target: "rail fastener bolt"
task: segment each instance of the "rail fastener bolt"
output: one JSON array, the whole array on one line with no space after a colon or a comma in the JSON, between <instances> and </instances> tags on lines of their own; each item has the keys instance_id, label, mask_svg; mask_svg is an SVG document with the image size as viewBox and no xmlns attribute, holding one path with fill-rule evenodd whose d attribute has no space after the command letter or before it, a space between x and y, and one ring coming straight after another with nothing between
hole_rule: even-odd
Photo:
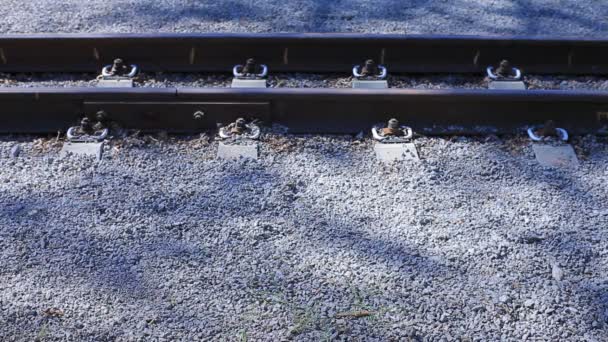
<instances>
[{"instance_id":1,"label":"rail fastener bolt","mask_svg":"<svg viewBox=\"0 0 608 342\"><path fill-rule=\"evenodd\" d=\"M401 128L397 119L393 118L388 121L387 126L387 127L382 129L381 131L382 135L387 136L403 136L404 134L403 130Z\"/></svg>"}]
</instances>

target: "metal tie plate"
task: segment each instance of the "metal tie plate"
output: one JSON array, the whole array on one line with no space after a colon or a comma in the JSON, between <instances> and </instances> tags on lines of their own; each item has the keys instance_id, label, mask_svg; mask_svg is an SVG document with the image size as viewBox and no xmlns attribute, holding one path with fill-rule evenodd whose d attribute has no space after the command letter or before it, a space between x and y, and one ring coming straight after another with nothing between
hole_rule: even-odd
<instances>
[{"instance_id":1,"label":"metal tie plate","mask_svg":"<svg viewBox=\"0 0 608 342\"><path fill-rule=\"evenodd\" d=\"M532 145L536 159L540 165L547 167L560 168L574 168L580 165L573 147L569 144L553 146L555 145L537 144Z\"/></svg>"},{"instance_id":2,"label":"metal tie plate","mask_svg":"<svg viewBox=\"0 0 608 342\"><path fill-rule=\"evenodd\" d=\"M373 146L376 154L377 160L388 163L395 161L418 161L420 160L418 152L416 147L414 143L403 143L389 144L377 143Z\"/></svg>"},{"instance_id":3,"label":"metal tie plate","mask_svg":"<svg viewBox=\"0 0 608 342\"><path fill-rule=\"evenodd\" d=\"M242 158L249 159L258 159L258 143L253 143L244 145L226 144L222 142L219 142L217 155L219 159L230 160L237 160Z\"/></svg>"}]
</instances>

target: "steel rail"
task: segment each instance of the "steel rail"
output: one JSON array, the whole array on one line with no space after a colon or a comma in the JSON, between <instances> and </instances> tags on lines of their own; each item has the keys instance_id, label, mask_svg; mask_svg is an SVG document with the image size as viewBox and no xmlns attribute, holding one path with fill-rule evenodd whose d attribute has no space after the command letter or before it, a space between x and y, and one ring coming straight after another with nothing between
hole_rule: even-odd
<instances>
[{"instance_id":1,"label":"steel rail","mask_svg":"<svg viewBox=\"0 0 608 342\"><path fill-rule=\"evenodd\" d=\"M269 66L271 72L327 72L348 73L353 66L369 58L387 66L390 73L483 73L487 66L496 64L503 59L507 59L524 72L540 74L586 74L597 75L608 74L608 40L513 37L395 35L350 34L37 34L33 35L0 35L0 72L98 72L115 58L121 58L140 67L143 72L229 72L235 64L239 64L252 57Z\"/></svg>"},{"instance_id":2,"label":"steel rail","mask_svg":"<svg viewBox=\"0 0 608 342\"><path fill-rule=\"evenodd\" d=\"M199 88L133 88L129 89L105 88L0 88L0 133L39 133L65 131L69 126L77 124L82 116L94 117L100 111L104 111L108 119L123 128L145 131L166 131L172 133L190 133L217 128L218 123L226 124L240 117L258 118L268 125L277 123L286 126L291 133L351 133L366 132L373 125L393 117L414 128L417 133L431 135L456 134L503 134L522 133L525 126L539 124L551 119L574 134L605 134L608 123L608 92L580 91L529 90L525 91L484 90L344 89L310 89L288 88L261 89Z\"/></svg>"}]
</instances>

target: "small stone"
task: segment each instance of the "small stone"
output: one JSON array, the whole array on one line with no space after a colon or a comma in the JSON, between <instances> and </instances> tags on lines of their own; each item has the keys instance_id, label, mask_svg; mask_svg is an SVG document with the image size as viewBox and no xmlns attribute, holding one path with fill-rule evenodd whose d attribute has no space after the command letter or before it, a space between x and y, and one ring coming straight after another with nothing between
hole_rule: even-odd
<instances>
[{"instance_id":1,"label":"small stone","mask_svg":"<svg viewBox=\"0 0 608 342\"><path fill-rule=\"evenodd\" d=\"M534 244L542 242L544 239L543 237L534 235L528 235L521 238L521 242L525 243L526 244Z\"/></svg>"},{"instance_id":2,"label":"small stone","mask_svg":"<svg viewBox=\"0 0 608 342\"><path fill-rule=\"evenodd\" d=\"M21 148L20 145L16 144L11 149L10 154L12 158L18 158L21 152Z\"/></svg>"},{"instance_id":3,"label":"small stone","mask_svg":"<svg viewBox=\"0 0 608 342\"><path fill-rule=\"evenodd\" d=\"M535 304L535 301L531 299L529 299L524 302L524 307L529 308L534 308Z\"/></svg>"},{"instance_id":4,"label":"small stone","mask_svg":"<svg viewBox=\"0 0 608 342\"><path fill-rule=\"evenodd\" d=\"M557 263L552 263L552 276L556 281L560 281L563 279L564 273Z\"/></svg>"}]
</instances>

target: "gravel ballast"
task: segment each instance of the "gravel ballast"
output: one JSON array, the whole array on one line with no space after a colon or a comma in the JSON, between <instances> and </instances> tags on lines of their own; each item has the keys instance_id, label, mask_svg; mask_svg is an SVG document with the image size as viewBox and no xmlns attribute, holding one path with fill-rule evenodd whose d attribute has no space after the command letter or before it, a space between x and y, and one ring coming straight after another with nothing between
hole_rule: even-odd
<instances>
[{"instance_id":1,"label":"gravel ballast","mask_svg":"<svg viewBox=\"0 0 608 342\"><path fill-rule=\"evenodd\" d=\"M439 1L417 0L406 1L392 0L291 0L236 0L214 1L172 0L66 0L59 2L52 0L24 1L14 0L3 0L0 10L3 19L0 23L0 31L14 33L49 32L212 32L360 32L383 33L433 34L545 35L604 38L608 32L608 6L601 0L582 1L574 0L461 0Z\"/></svg>"},{"instance_id":2,"label":"gravel ballast","mask_svg":"<svg viewBox=\"0 0 608 342\"><path fill-rule=\"evenodd\" d=\"M573 141L582 165L573 171L541 168L534 159L530 143L522 138L421 138L416 141L423 161L385 165L375 161L372 142L347 136L264 136L259 161L220 161L215 158L217 143L204 134L199 138L133 137L111 142L101 162L83 157L58 158L59 144L54 139L6 138L0 143L0 209L0 315L5 323L0 331L2 340L65 339L88 340L140 339L183 340L408 340L545 340L604 341L608 335L608 263L606 223L608 219L608 144L605 138L587 136Z\"/></svg>"},{"instance_id":3,"label":"gravel ballast","mask_svg":"<svg viewBox=\"0 0 608 342\"><path fill-rule=\"evenodd\" d=\"M489 80L481 75L459 75L429 74L427 75L390 75L387 79L390 88L430 89L487 89ZM141 74L133 84L137 87L164 88L169 87L222 88L227 88L231 86L232 76L217 74L182 74L178 73L160 74ZM96 87L98 82L95 74L0 74L0 87L20 87L24 88L37 87ZM288 73L269 76L267 84L271 88L351 88L353 78L346 75L330 74ZM562 76L531 75L523 77L529 89L562 90L593 90L608 91L608 78L600 76Z\"/></svg>"},{"instance_id":4,"label":"gravel ballast","mask_svg":"<svg viewBox=\"0 0 608 342\"><path fill-rule=\"evenodd\" d=\"M535 162L530 142L522 137L416 138L422 161L386 165L376 162L370 137L264 135L258 161L220 161L215 158L218 144L209 133L198 137L134 136L109 141L102 160L73 156L58 158L62 142L54 137L0 136L0 341L195 341L525 341L608 341L608 138L575 136L573 143L581 164L576 169L546 169ZM226 32L338 32L520 35L605 38L608 31L608 6L602 1L547 0L525 1L495 0L412 1L246 0L214 1L168 0L2 1L1 33ZM421 89L486 88L483 76L391 75L390 86ZM0 87L56 87L95 86L94 75L20 75L0 75ZM227 87L231 75L153 75L144 73L139 87ZM530 89L608 89L605 77L558 77L527 75ZM272 87L350 87L347 70L345 75L271 75Z\"/></svg>"}]
</instances>

